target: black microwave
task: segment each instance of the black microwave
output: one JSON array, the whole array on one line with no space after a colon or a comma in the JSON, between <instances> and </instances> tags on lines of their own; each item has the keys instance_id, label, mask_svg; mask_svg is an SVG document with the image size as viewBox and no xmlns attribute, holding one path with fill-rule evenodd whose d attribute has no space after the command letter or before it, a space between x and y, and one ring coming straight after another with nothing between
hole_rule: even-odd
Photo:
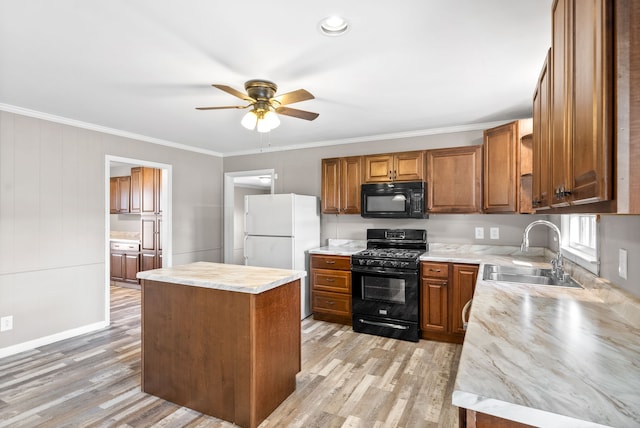
<instances>
[{"instance_id":1,"label":"black microwave","mask_svg":"<svg viewBox=\"0 0 640 428\"><path fill-rule=\"evenodd\" d=\"M425 182L398 182L396 183L362 184L361 188L361 216L369 218L428 218L425 208L426 197Z\"/></svg>"}]
</instances>

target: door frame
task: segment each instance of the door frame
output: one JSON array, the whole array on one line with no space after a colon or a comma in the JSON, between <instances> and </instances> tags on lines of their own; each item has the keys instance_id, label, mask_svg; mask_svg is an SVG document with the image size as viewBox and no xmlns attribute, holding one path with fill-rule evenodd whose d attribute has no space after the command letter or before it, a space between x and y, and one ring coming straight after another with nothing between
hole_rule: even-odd
<instances>
[{"instance_id":1,"label":"door frame","mask_svg":"<svg viewBox=\"0 0 640 428\"><path fill-rule=\"evenodd\" d=\"M117 162L130 164L145 167L156 168L162 170L162 190L160 203L162 207L162 220L161 231L163 255L163 267L172 267L172 165L139 159L129 158L111 155L105 155L105 238L105 321L110 325L110 233L111 229L110 218L110 168L112 162Z\"/></svg>"},{"instance_id":2,"label":"door frame","mask_svg":"<svg viewBox=\"0 0 640 428\"><path fill-rule=\"evenodd\" d=\"M234 210L235 188L234 179L238 177L246 177L271 176L271 184L270 193L274 194L276 176L275 169L262 169L260 170L224 172L223 207L223 263L233 263L234 231Z\"/></svg>"}]
</instances>

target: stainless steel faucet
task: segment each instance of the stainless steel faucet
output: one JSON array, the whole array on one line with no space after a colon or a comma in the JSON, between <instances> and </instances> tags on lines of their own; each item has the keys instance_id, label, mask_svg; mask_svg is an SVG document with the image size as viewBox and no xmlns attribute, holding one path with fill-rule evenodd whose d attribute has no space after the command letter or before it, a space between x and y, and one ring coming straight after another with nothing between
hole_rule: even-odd
<instances>
[{"instance_id":1,"label":"stainless steel faucet","mask_svg":"<svg viewBox=\"0 0 640 428\"><path fill-rule=\"evenodd\" d=\"M524 231L521 247L521 251L524 252L528 251L529 245L529 233L532 228L537 225L544 225L552 229L557 234L558 249L556 255L551 261L552 272L558 279L563 280L565 276L564 272L563 259L561 252L561 233L559 228L553 223L546 220L536 220L529 224Z\"/></svg>"}]
</instances>

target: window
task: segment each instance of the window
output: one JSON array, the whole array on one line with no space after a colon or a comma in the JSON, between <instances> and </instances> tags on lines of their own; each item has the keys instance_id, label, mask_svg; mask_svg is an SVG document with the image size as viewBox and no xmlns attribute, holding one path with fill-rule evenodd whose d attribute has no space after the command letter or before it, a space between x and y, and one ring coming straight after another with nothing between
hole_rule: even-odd
<instances>
[{"instance_id":1,"label":"window","mask_svg":"<svg viewBox=\"0 0 640 428\"><path fill-rule=\"evenodd\" d=\"M597 275L599 272L598 229L598 216L594 215L571 214L569 215L562 215L561 221L562 249L563 255L568 259Z\"/></svg>"}]
</instances>

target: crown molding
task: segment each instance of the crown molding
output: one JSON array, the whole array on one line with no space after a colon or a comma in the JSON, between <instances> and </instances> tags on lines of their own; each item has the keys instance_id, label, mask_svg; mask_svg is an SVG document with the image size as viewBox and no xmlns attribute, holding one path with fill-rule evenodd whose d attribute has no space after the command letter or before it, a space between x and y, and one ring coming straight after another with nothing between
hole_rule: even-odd
<instances>
[{"instance_id":1,"label":"crown molding","mask_svg":"<svg viewBox=\"0 0 640 428\"><path fill-rule=\"evenodd\" d=\"M130 132L107 127L77 120L15 106L7 104L0 103L0 110L57 123L118 136L174 148L217 157L223 157L222 153L173 142Z\"/></svg>"}]
</instances>

